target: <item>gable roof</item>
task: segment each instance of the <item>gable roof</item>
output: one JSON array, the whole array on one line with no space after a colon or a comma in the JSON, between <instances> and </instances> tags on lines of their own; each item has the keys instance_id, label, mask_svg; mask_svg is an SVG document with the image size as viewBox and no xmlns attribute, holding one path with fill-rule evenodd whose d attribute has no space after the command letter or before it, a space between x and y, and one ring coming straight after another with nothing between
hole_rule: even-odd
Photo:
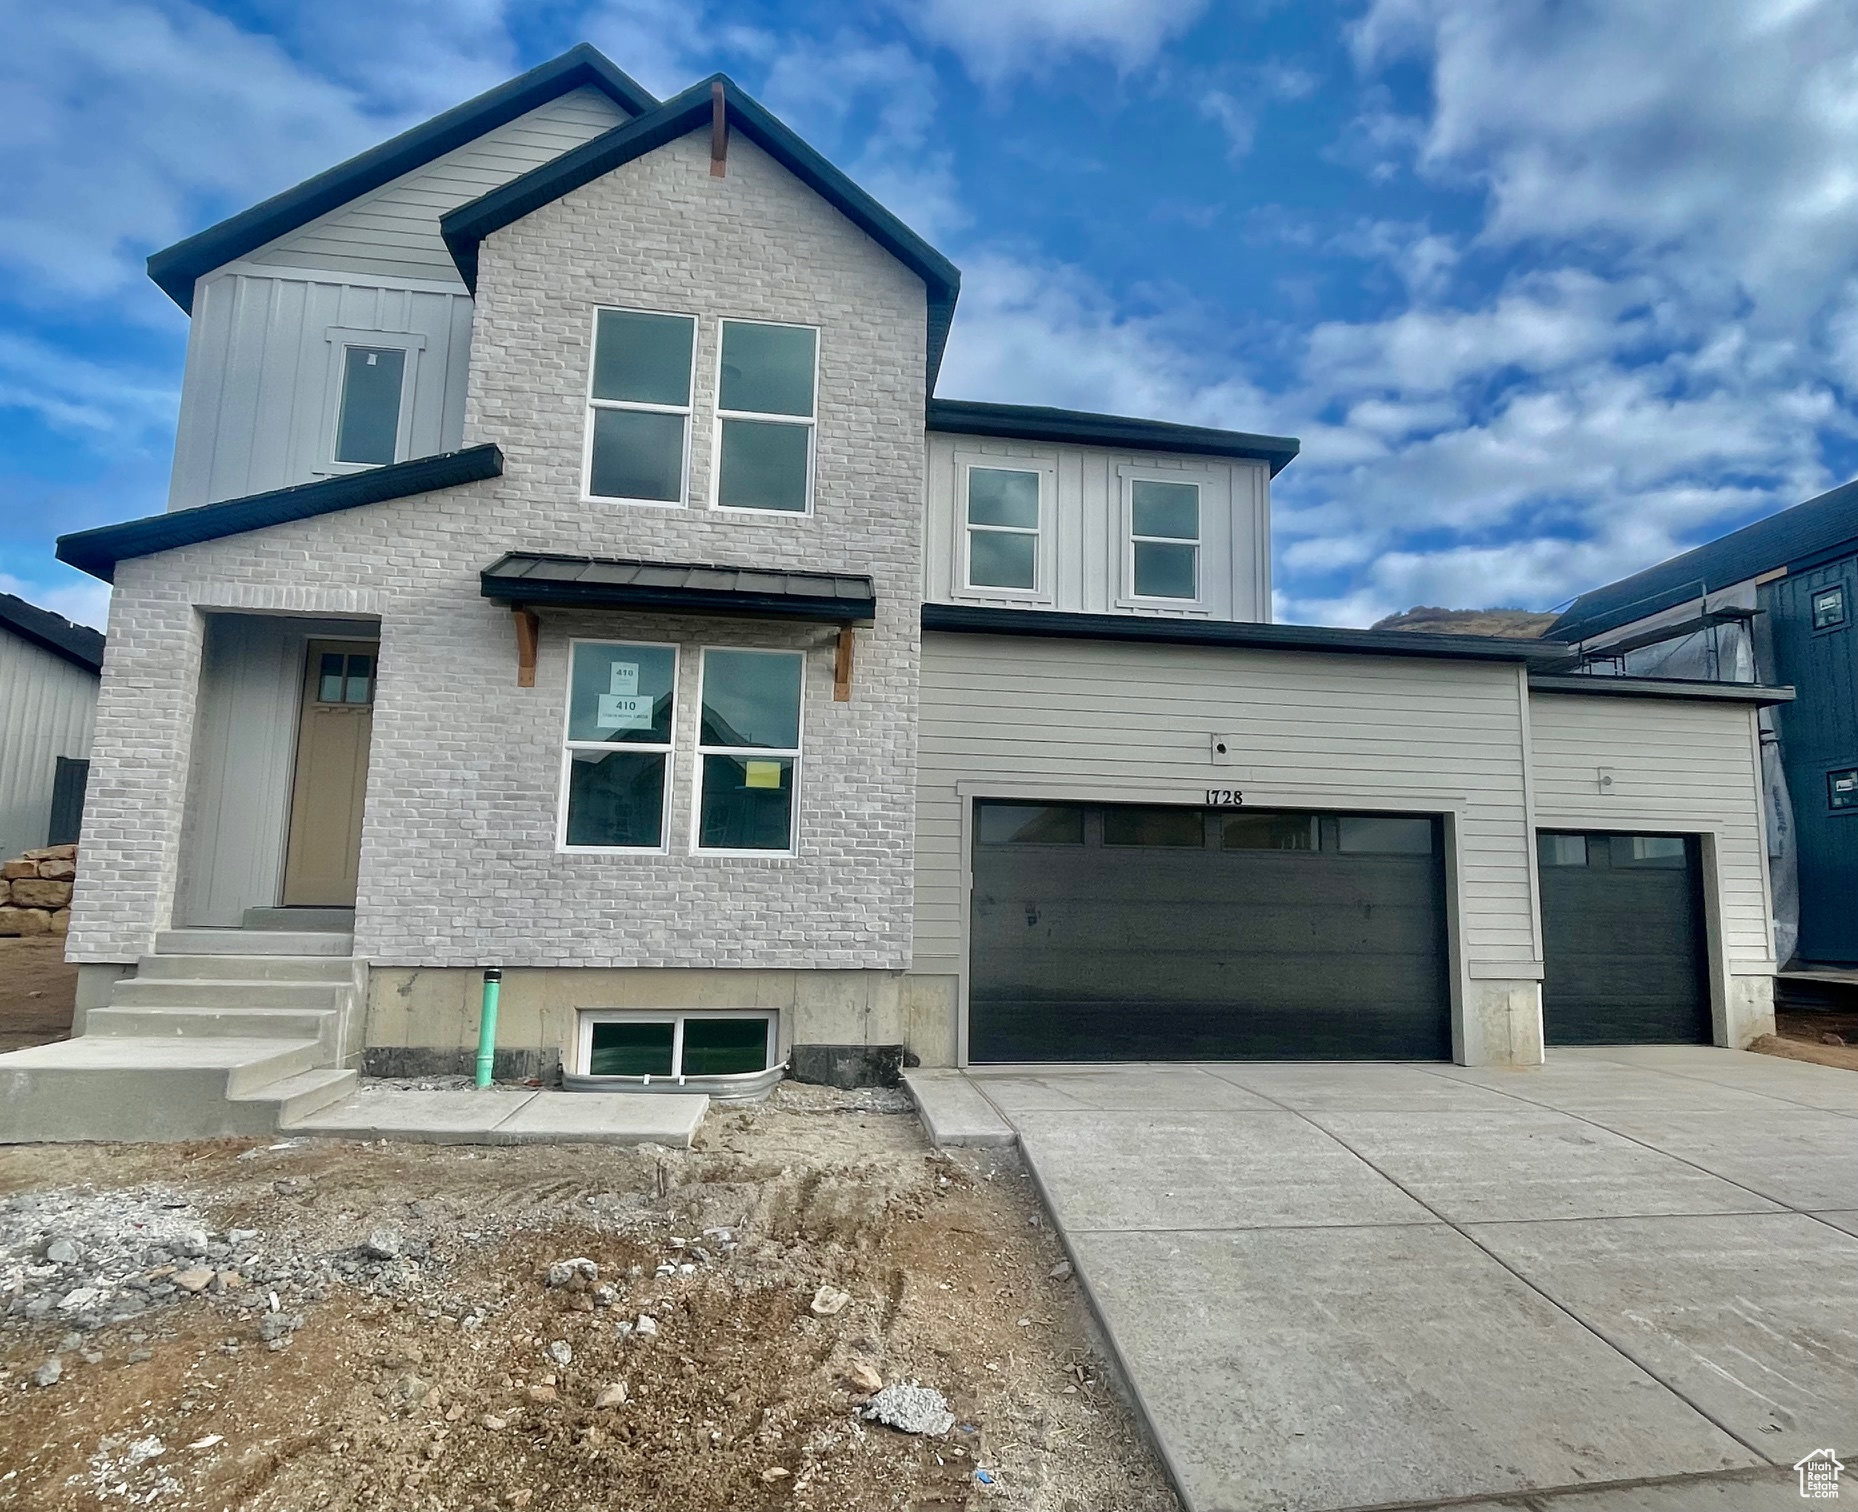
<instances>
[{"instance_id":1,"label":"gable roof","mask_svg":"<svg viewBox=\"0 0 1858 1512\"><path fill-rule=\"evenodd\" d=\"M80 625L10 594L0 593L0 626L33 644L93 674L100 673L105 642L104 635L87 626Z\"/></svg>"},{"instance_id":2,"label":"gable roof","mask_svg":"<svg viewBox=\"0 0 1858 1512\"><path fill-rule=\"evenodd\" d=\"M928 383L933 390L958 295L960 276L956 266L723 74L716 74L595 139L441 217L440 230L468 289L476 292L478 249L483 238L623 165L710 123L713 85L721 85L728 128L750 139L924 281L928 294Z\"/></svg>"},{"instance_id":3,"label":"gable roof","mask_svg":"<svg viewBox=\"0 0 1858 1512\"><path fill-rule=\"evenodd\" d=\"M635 117L656 108L657 99L588 44L579 44L561 55L300 184L152 255L147 262L149 277L190 315L197 278L575 89L593 86Z\"/></svg>"},{"instance_id":4,"label":"gable roof","mask_svg":"<svg viewBox=\"0 0 1858 1512\"><path fill-rule=\"evenodd\" d=\"M57 558L108 583L119 561L352 508L418 494L501 475L504 455L493 442L458 451L419 458L258 494L62 535L56 543Z\"/></svg>"},{"instance_id":5,"label":"gable roof","mask_svg":"<svg viewBox=\"0 0 1858 1512\"><path fill-rule=\"evenodd\" d=\"M926 429L933 431L1007 439L1103 446L1187 454L1224 456L1268 462L1273 478L1300 452L1298 439L1191 426L1169 422L1044 407L933 399L927 405Z\"/></svg>"},{"instance_id":6,"label":"gable roof","mask_svg":"<svg viewBox=\"0 0 1858 1512\"><path fill-rule=\"evenodd\" d=\"M1780 567L1803 565L1811 559L1858 549L1858 481L1853 481L1621 580L1581 595L1543 634L1565 642L1590 637Z\"/></svg>"}]
</instances>

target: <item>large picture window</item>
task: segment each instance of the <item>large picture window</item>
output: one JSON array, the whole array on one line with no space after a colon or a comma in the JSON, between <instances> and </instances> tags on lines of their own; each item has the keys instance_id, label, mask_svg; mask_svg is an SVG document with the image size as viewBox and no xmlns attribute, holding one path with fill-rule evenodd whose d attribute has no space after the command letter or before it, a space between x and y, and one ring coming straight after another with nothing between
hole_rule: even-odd
<instances>
[{"instance_id":1,"label":"large picture window","mask_svg":"<svg viewBox=\"0 0 1858 1512\"><path fill-rule=\"evenodd\" d=\"M1041 473L1036 470L968 466L966 476L966 582L968 587L1037 592L1040 567Z\"/></svg>"},{"instance_id":2,"label":"large picture window","mask_svg":"<svg viewBox=\"0 0 1858 1512\"><path fill-rule=\"evenodd\" d=\"M696 327L695 317L603 308L596 313L587 434L586 485L589 497L664 504L684 504L687 494L692 365Z\"/></svg>"},{"instance_id":3,"label":"large picture window","mask_svg":"<svg viewBox=\"0 0 1858 1512\"><path fill-rule=\"evenodd\" d=\"M1200 490L1198 484L1137 478L1129 482L1129 578L1131 595L1136 598L1187 601L1199 600L1199 555L1201 532Z\"/></svg>"},{"instance_id":4,"label":"large picture window","mask_svg":"<svg viewBox=\"0 0 1858 1512\"><path fill-rule=\"evenodd\" d=\"M571 644L569 697L563 766L562 847L574 850L664 850L672 763L677 653L675 647L647 644L578 641Z\"/></svg>"},{"instance_id":5,"label":"large picture window","mask_svg":"<svg viewBox=\"0 0 1858 1512\"><path fill-rule=\"evenodd\" d=\"M799 764L804 658L800 652L708 648L703 652L698 756L700 772L695 841L699 849L744 852L791 852L794 848L795 799Z\"/></svg>"},{"instance_id":6,"label":"large picture window","mask_svg":"<svg viewBox=\"0 0 1858 1512\"><path fill-rule=\"evenodd\" d=\"M715 503L724 508L793 513L807 513L811 507L816 401L817 332L813 328L724 319L721 329Z\"/></svg>"}]
</instances>

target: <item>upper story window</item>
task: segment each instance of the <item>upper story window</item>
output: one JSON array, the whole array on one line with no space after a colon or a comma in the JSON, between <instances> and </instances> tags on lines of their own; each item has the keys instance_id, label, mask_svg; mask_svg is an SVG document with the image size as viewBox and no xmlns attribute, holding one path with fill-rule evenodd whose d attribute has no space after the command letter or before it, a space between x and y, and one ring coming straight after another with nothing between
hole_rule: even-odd
<instances>
[{"instance_id":1,"label":"upper story window","mask_svg":"<svg viewBox=\"0 0 1858 1512\"><path fill-rule=\"evenodd\" d=\"M1837 585L1814 593L1811 598L1812 627L1815 631L1835 628L1844 624L1847 618L1846 595L1843 585Z\"/></svg>"},{"instance_id":2,"label":"upper story window","mask_svg":"<svg viewBox=\"0 0 1858 1512\"><path fill-rule=\"evenodd\" d=\"M345 346L343 374L334 460L346 464L383 465L396 462L407 354L401 347Z\"/></svg>"},{"instance_id":3,"label":"upper story window","mask_svg":"<svg viewBox=\"0 0 1858 1512\"><path fill-rule=\"evenodd\" d=\"M973 588L1036 592L1040 583L1041 472L1037 470L970 465L966 470L966 585Z\"/></svg>"},{"instance_id":4,"label":"upper story window","mask_svg":"<svg viewBox=\"0 0 1858 1512\"><path fill-rule=\"evenodd\" d=\"M1128 578L1132 598L1194 602L1200 598L1201 501L1199 484L1136 477L1129 480L1128 509L1129 535Z\"/></svg>"},{"instance_id":5,"label":"upper story window","mask_svg":"<svg viewBox=\"0 0 1858 1512\"><path fill-rule=\"evenodd\" d=\"M715 503L724 508L804 514L811 510L816 407L818 331L810 327L732 320L721 322L720 365L718 382Z\"/></svg>"},{"instance_id":6,"label":"upper story window","mask_svg":"<svg viewBox=\"0 0 1858 1512\"><path fill-rule=\"evenodd\" d=\"M597 311L590 388L585 477L588 496L595 498L678 505L687 499L692 366L696 329L696 317L603 308Z\"/></svg>"}]
</instances>

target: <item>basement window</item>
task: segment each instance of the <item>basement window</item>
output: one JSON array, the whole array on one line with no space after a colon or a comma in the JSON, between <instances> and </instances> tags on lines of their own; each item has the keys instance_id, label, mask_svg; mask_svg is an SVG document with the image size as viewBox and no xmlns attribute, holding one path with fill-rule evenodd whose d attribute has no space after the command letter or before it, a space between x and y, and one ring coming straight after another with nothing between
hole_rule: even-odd
<instances>
[{"instance_id":1,"label":"basement window","mask_svg":"<svg viewBox=\"0 0 1858 1512\"><path fill-rule=\"evenodd\" d=\"M587 1076L664 1078L756 1075L771 1068L776 1047L775 1014L760 1012L725 1012L666 1014L595 1011L580 1013L579 1064Z\"/></svg>"}]
</instances>

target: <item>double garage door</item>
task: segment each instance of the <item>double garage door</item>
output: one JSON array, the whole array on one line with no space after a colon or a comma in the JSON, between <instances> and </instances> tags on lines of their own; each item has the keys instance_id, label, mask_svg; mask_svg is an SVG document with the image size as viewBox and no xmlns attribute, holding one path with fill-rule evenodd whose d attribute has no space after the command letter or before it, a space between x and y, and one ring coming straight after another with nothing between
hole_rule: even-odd
<instances>
[{"instance_id":1,"label":"double garage door","mask_svg":"<svg viewBox=\"0 0 1858 1512\"><path fill-rule=\"evenodd\" d=\"M1452 1051L1442 826L1429 816L981 801L976 809L970 947L969 1059L976 1062L1189 1059L1447 1059ZM1568 844L1553 908L1544 864L1544 913L1550 941L1550 1043L1665 1037L1684 949L1673 946L1661 974L1621 967L1618 936L1602 926L1624 900L1642 912L1662 878L1661 899L1672 893L1669 856L1652 865L1611 867L1610 841L1649 837L1579 837L1593 842L1593 866L1573 867ZM1696 949L1697 921L1666 908L1660 918ZM1628 1021L1607 1022L1620 998L1606 988L1630 979ZM1675 874L1694 888L1694 848L1680 839L1684 857ZM1685 1000L1692 1020L1701 1003L1693 973ZM1631 898L1607 889L1616 869Z\"/></svg>"}]
</instances>

